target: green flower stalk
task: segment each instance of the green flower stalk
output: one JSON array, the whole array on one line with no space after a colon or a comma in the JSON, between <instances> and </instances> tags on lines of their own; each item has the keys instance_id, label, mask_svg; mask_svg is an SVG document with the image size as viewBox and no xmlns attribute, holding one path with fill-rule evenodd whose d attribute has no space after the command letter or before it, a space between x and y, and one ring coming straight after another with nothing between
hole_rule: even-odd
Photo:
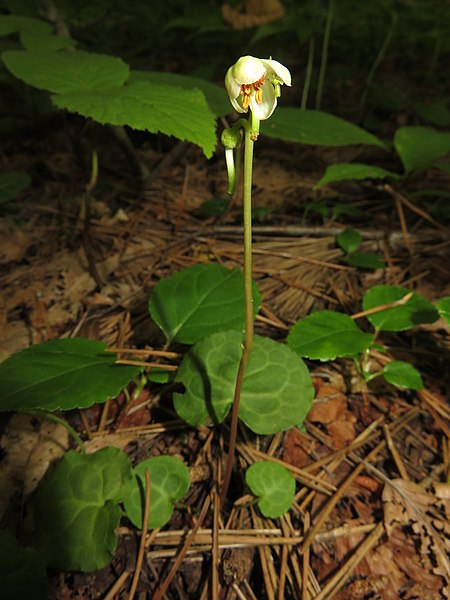
<instances>
[{"instance_id":1,"label":"green flower stalk","mask_svg":"<svg viewBox=\"0 0 450 600\"><path fill-rule=\"evenodd\" d=\"M225 130L222 135L222 144L224 145L228 176L228 193L233 195L236 185L235 159L240 155L240 145L244 136L243 204L244 244L244 283L245 305L245 338L237 375L232 410L228 455L220 497L220 506L223 507L228 490L233 464L237 432L239 404L244 374L249 361L253 344L254 326L252 287L252 238L251 199L253 152L253 146L259 135L260 121L270 118L276 107L282 84L291 85L291 75L287 68L277 61L270 59L261 59L250 56L243 56L226 73L225 84L231 103L238 113L251 113L250 119L241 119L230 128Z\"/></svg>"}]
</instances>

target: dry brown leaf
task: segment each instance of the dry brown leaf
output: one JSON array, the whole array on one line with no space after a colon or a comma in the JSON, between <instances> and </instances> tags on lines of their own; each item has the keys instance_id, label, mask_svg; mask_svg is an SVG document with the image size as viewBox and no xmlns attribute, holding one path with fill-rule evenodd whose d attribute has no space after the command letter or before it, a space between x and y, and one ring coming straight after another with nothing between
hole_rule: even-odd
<instances>
[{"instance_id":1,"label":"dry brown leaf","mask_svg":"<svg viewBox=\"0 0 450 600\"><path fill-rule=\"evenodd\" d=\"M223 19L235 29L240 30L255 27L273 22L284 16L284 7L279 0L245 0L241 5L236 8L228 4L222 4L221 8Z\"/></svg>"},{"instance_id":2,"label":"dry brown leaf","mask_svg":"<svg viewBox=\"0 0 450 600\"><path fill-rule=\"evenodd\" d=\"M0 472L0 515L4 514L13 498L18 495L26 497L34 491L52 462L60 458L68 448L68 433L66 427L49 420L22 413L18 413L12 416L1 439L0 447L5 453Z\"/></svg>"}]
</instances>

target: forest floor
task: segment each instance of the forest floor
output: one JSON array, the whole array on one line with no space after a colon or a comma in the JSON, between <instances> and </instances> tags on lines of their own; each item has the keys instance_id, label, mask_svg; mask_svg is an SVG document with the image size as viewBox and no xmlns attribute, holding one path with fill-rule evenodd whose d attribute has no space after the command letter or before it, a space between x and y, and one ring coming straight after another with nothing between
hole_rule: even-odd
<instances>
[{"instance_id":1,"label":"forest floor","mask_svg":"<svg viewBox=\"0 0 450 600\"><path fill-rule=\"evenodd\" d=\"M136 598L202 598L386 600L450 598L450 485L450 409L446 396L449 386L449 328L442 320L404 333L384 336L388 354L374 353L373 360L382 364L390 356L411 362L421 371L426 387L419 391L402 391L377 381L367 387L362 383L350 361L308 362L317 394L303 430L297 428L272 436L256 436L241 428L228 504L219 512L216 484L223 471L228 428L189 427L173 413L170 386L147 386L129 403L124 397L67 417L93 450L110 445L124 449L134 461L164 453L181 457L190 468L192 487L168 525L149 534ZM220 217L206 217L199 208L205 200L226 197L226 172L220 149L209 162L195 148L179 144L168 154L144 148L138 155L151 174L143 189L128 164L104 132L97 141L100 180L86 202L91 150L70 123L63 131L4 144L1 157L3 171L24 170L33 176L33 184L17 204L21 211L0 218L1 360L32 344L58 337L85 337L102 340L118 349L146 348L160 351L165 342L148 315L147 300L158 281L184 267L212 261L229 267L242 266L243 257L240 196ZM361 298L366 289L378 283L402 284L433 301L450 293L450 233L413 204L407 192L423 188L450 188L450 178L433 171L414 177L396 196L377 182L349 183L313 191L327 163L361 157L368 149L327 150L263 140L255 146L254 206L272 211L254 222L254 275L262 294L262 307L256 321L256 332L283 341L289 328L312 310L331 309L353 315L361 311ZM2 471L9 476L0 500L5 504L24 490L31 495L49 462L61 454L68 443L57 426L40 424L28 414L1 418ZM51 597L59 600L126 598L135 565L140 533L125 521L119 532L119 548L111 565L95 573L50 573ZM248 465L262 458L285 463L297 478L297 492L290 512L275 521L262 517L246 492L242 474ZM363 249L379 253L387 267L372 272L348 267L336 242L336 234L350 224L363 234ZM355 214L331 218L335 205L360 209ZM164 359L176 369L179 358Z\"/></svg>"}]
</instances>

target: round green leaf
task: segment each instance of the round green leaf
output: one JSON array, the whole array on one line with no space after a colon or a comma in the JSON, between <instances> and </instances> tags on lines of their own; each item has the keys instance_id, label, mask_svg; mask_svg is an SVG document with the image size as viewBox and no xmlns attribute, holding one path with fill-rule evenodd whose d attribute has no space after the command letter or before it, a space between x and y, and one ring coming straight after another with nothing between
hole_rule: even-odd
<instances>
[{"instance_id":1,"label":"round green leaf","mask_svg":"<svg viewBox=\"0 0 450 600\"><path fill-rule=\"evenodd\" d=\"M450 324L450 296L447 296L442 298L436 302L436 307L440 315L446 322Z\"/></svg>"},{"instance_id":2,"label":"round green leaf","mask_svg":"<svg viewBox=\"0 0 450 600\"><path fill-rule=\"evenodd\" d=\"M362 236L359 231L358 231L352 227L348 227L337 235L336 239L341 248L348 253L353 252L358 249L362 241Z\"/></svg>"},{"instance_id":3,"label":"round green leaf","mask_svg":"<svg viewBox=\"0 0 450 600\"><path fill-rule=\"evenodd\" d=\"M26 173L20 171L5 173L0 175L0 204L5 203L15 198L24 190L31 185L31 178Z\"/></svg>"},{"instance_id":4,"label":"round green leaf","mask_svg":"<svg viewBox=\"0 0 450 600\"><path fill-rule=\"evenodd\" d=\"M246 472L246 483L252 493L258 497L258 505L263 515L269 518L275 518L279 517L288 511L292 503L295 493L295 479L289 470L281 465L271 461L262 461L254 464L249 467Z\"/></svg>"},{"instance_id":5,"label":"round green leaf","mask_svg":"<svg viewBox=\"0 0 450 600\"><path fill-rule=\"evenodd\" d=\"M150 508L148 529L163 527L171 519L174 504L185 496L190 486L189 470L179 458L171 456L159 456L150 458L138 464L134 470L134 477L131 492L123 503L128 517L136 527L142 528L145 500L145 470L148 469L150 477Z\"/></svg>"},{"instance_id":6,"label":"round green leaf","mask_svg":"<svg viewBox=\"0 0 450 600\"><path fill-rule=\"evenodd\" d=\"M326 169L326 171L322 178L315 184L314 189L317 189L329 183L346 180L382 179L398 179L399 175L380 167L357 163L340 163L342 164L329 165Z\"/></svg>"},{"instance_id":7,"label":"round green leaf","mask_svg":"<svg viewBox=\"0 0 450 600\"><path fill-rule=\"evenodd\" d=\"M253 350L245 372L239 407L239 417L254 432L260 434L269 434L284 430L303 422L310 408L314 393L309 373L303 361L285 346L267 338L255 336ZM214 334L200 341L185 355L176 376L176 380L184 384L186 392L174 394L174 406L179 416L191 425L221 423L229 411L233 401L237 372L242 350L242 334L236 331L229 331Z\"/></svg>"},{"instance_id":8,"label":"round green leaf","mask_svg":"<svg viewBox=\"0 0 450 600\"><path fill-rule=\"evenodd\" d=\"M303 144L333 146L344 146L352 144L365 144L385 147L382 141L366 131L349 122L327 113L315 110L278 107L268 122L262 124L262 133L267 136Z\"/></svg>"},{"instance_id":9,"label":"round green leaf","mask_svg":"<svg viewBox=\"0 0 450 600\"><path fill-rule=\"evenodd\" d=\"M363 252L355 251L346 256L345 259L348 265L361 268L370 269L379 269L385 267L385 263L380 257L375 254L371 252Z\"/></svg>"},{"instance_id":10,"label":"round green leaf","mask_svg":"<svg viewBox=\"0 0 450 600\"><path fill-rule=\"evenodd\" d=\"M40 19L18 15L0 15L0 36L4 36L25 31L42 35L51 34L52 30L52 26L46 21Z\"/></svg>"},{"instance_id":11,"label":"round green leaf","mask_svg":"<svg viewBox=\"0 0 450 600\"><path fill-rule=\"evenodd\" d=\"M67 37L55 35L42 34L26 30L21 32L20 36L20 40L25 49L33 52L54 51L74 46L75 41Z\"/></svg>"},{"instance_id":12,"label":"round green leaf","mask_svg":"<svg viewBox=\"0 0 450 600\"><path fill-rule=\"evenodd\" d=\"M242 331L244 324L244 297L243 276L239 268L231 270L216 264L203 264L190 267L176 273L170 277L162 280L155 287L149 300L149 310L153 319L162 330L169 342L176 341L182 343L191 344L215 332L233 329ZM253 287L254 311L256 315L260 305L260 295L255 283Z\"/></svg>"},{"instance_id":13,"label":"round green leaf","mask_svg":"<svg viewBox=\"0 0 450 600\"><path fill-rule=\"evenodd\" d=\"M122 87L112 87L108 90L107 85L100 85L94 90L71 91L51 98L56 106L91 118L100 123L122 126L126 125L137 130L145 130L155 133L159 132L199 145L208 159L212 156L216 143L216 120L208 105L202 92L197 89L188 89L160 84L154 85L144 81L130 84Z\"/></svg>"},{"instance_id":14,"label":"round green leaf","mask_svg":"<svg viewBox=\"0 0 450 600\"><path fill-rule=\"evenodd\" d=\"M129 81L130 83L146 81L154 85L159 85L163 84L180 88L189 89L197 88L203 93L210 109L216 117L222 117L230 113L230 103L226 93L224 93L224 89L220 86L198 77L189 76L176 73L144 71L131 71Z\"/></svg>"},{"instance_id":15,"label":"round green leaf","mask_svg":"<svg viewBox=\"0 0 450 600\"><path fill-rule=\"evenodd\" d=\"M106 88L111 88L122 85L127 80L129 73L129 66L119 58L105 55L79 51L75 53L62 53L51 51L36 52L32 51L19 51L12 50L3 52L2 58L6 66L11 73L28 84L40 89L59 94L69 94L73 93L75 97L83 92L92 91L100 92Z\"/></svg>"},{"instance_id":16,"label":"round green leaf","mask_svg":"<svg viewBox=\"0 0 450 600\"><path fill-rule=\"evenodd\" d=\"M352 356L363 351L371 346L373 339L373 335L360 330L354 321L348 315L332 311L324 310L309 315L294 325L291 329L287 339L288 346L300 356L323 361L332 360L337 357Z\"/></svg>"},{"instance_id":17,"label":"round green leaf","mask_svg":"<svg viewBox=\"0 0 450 600\"><path fill-rule=\"evenodd\" d=\"M400 388L418 390L423 389L424 386L420 372L408 362L393 360L384 366L382 373L387 382Z\"/></svg>"},{"instance_id":18,"label":"round green leaf","mask_svg":"<svg viewBox=\"0 0 450 600\"><path fill-rule=\"evenodd\" d=\"M28 599L39 600L46 600L48 597L48 588L46 568L45 564L40 555L33 549L20 546L13 535L5 530L0 530L0 580L1 598L4 600L24 600Z\"/></svg>"},{"instance_id":19,"label":"round green leaf","mask_svg":"<svg viewBox=\"0 0 450 600\"><path fill-rule=\"evenodd\" d=\"M422 323L431 323L435 321L440 317L434 305L418 294L414 293L406 303L381 310L366 317L377 330L392 331L402 331ZM365 293L362 304L364 311L398 301L407 295L409 291L401 286L384 284L372 287Z\"/></svg>"},{"instance_id":20,"label":"round green leaf","mask_svg":"<svg viewBox=\"0 0 450 600\"><path fill-rule=\"evenodd\" d=\"M50 411L61 409L66 410L88 407L96 403L101 403L116 396L142 369L138 367L115 365L115 354L105 352L108 346L101 342L80 338L53 340L35 345L11 356L0 365L0 411L34 410L39 409Z\"/></svg>"},{"instance_id":21,"label":"round green leaf","mask_svg":"<svg viewBox=\"0 0 450 600\"><path fill-rule=\"evenodd\" d=\"M450 133L438 131L431 128L423 127L404 127L397 130L394 137L394 145L401 159L407 173L414 170L429 168L438 159L446 155L450 152Z\"/></svg>"},{"instance_id":22,"label":"round green leaf","mask_svg":"<svg viewBox=\"0 0 450 600\"><path fill-rule=\"evenodd\" d=\"M35 545L49 566L64 570L92 571L101 568L110 562L116 548L117 542L115 531L119 524L121 516L119 504L129 496L132 480L132 469L127 455L119 449L108 447L90 455L81 454L70 450L48 475L39 489L34 504L35 534Z\"/></svg>"}]
</instances>

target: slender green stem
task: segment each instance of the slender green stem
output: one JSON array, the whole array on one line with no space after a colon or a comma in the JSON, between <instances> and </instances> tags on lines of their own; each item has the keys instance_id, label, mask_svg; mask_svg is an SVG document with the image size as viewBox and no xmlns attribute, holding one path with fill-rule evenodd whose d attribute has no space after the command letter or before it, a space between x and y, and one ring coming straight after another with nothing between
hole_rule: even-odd
<instances>
[{"instance_id":1,"label":"slender green stem","mask_svg":"<svg viewBox=\"0 0 450 600\"><path fill-rule=\"evenodd\" d=\"M334 16L334 8L335 0L329 0L324 33L323 40L321 58L316 97L316 109L320 110L323 92L323 88L325 79L325 74L328 58L329 41L330 39L331 29Z\"/></svg>"},{"instance_id":2,"label":"slender green stem","mask_svg":"<svg viewBox=\"0 0 450 600\"><path fill-rule=\"evenodd\" d=\"M42 410L37 410L35 411L27 411L32 414L39 417L43 417L65 427L68 432L72 437L83 453L87 454L85 445L75 430L62 418L57 416L53 413L46 411Z\"/></svg>"},{"instance_id":3,"label":"slender green stem","mask_svg":"<svg viewBox=\"0 0 450 600\"><path fill-rule=\"evenodd\" d=\"M314 61L315 47L315 39L313 34L309 41L309 46L307 66L304 83L301 102L301 109L306 109L307 105L309 92L311 84L312 74Z\"/></svg>"},{"instance_id":4,"label":"slender green stem","mask_svg":"<svg viewBox=\"0 0 450 600\"><path fill-rule=\"evenodd\" d=\"M223 507L228 491L233 466L237 434L239 404L244 374L250 358L251 351L253 346L254 326L252 284L252 228L251 199L254 134L249 123L245 122L244 128L245 132L244 163L243 210L244 234L244 285L245 307L245 338L237 375L232 409L230 431L228 454L220 497L220 507Z\"/></svg>"}]
</instances>

